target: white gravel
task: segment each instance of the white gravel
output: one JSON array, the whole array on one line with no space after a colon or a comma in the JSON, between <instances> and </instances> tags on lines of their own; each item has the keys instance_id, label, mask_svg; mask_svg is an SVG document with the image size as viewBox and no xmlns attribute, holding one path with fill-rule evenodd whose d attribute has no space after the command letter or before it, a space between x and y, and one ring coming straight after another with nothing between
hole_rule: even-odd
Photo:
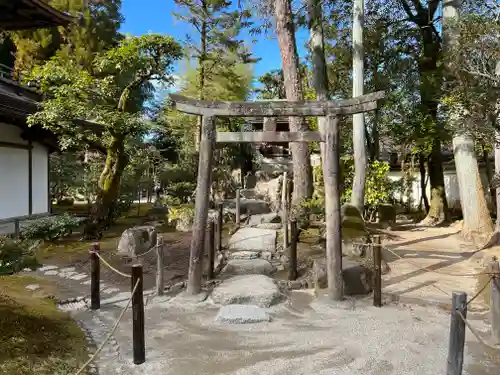
<instances>
[{"instance_id":1,"label":"white gravel","mask_svg":"<svg viewBox=\"0 0 500 375\"><path fill-rule=\"evenodd\" d=\"M182 375L186 374L209 375L380 375L436 375L445 373L450 319L447 313L431 308L395 306L372 307L366 302L334 304L321 299L297 309L281 305L265 310L274 317L271 322L242 325L223 325L213 322L219 307L203 304L197 309L184 309L178 304L162 303L148 308L146 319L147 363L135 368L127 359L132 358L130 314L125 318L115 336L120 345L120 354L125 360L121 362L101 362L100 375L159 373L166 375ZM498 369L481 363L484 358L477 357L477 342L467 345L463 375L498 375ZM477 328L484 329L484 322L472 321ZM467 340L475 341L469 332ZM304 293L296 293L300 298L304 298Z\"/></svg>"}]
</instances>

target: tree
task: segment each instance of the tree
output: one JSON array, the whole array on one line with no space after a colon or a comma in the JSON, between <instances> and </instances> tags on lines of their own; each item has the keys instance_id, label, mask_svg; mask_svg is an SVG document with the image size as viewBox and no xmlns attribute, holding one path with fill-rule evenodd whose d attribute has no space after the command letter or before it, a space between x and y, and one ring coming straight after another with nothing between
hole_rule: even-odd
<instances>
[{"instance_id":1,"label":"tree","mask_svg":"<svg viewBox=\"0 0 500 375\"><path fill-rule=\"evenodd\" d=\"M303 100L304 96L297 49L295 35L295 28L290 0L276 0L274 3L274 12L276 23L276 31L280 50L286 95L287 100ZM312 196L313 185L312 184L312 175L308 145L301 143L292 143L290 147L292 153L293 163L293 180L294 184L293 195L293 201L297 203ZM293 117L289 119L290 130L296 132L307 131L308 127L303 118Z\"/></svg>"},{"instance_id":2,"label":"tree","mask_svg":"<svg viewBox=\"0 0 500 375\"><path fill-rule=\"evenodd\" d=\"M411 0L411 6L409 0L399 0L410 21L419 30L419 41L421 45L421 54L418 61L418 65L420 77L420 92L421 112L425 116L423 125L433 138L430 149L430 154L428 160L428 165L431 193L430 207L426 218L423 223L428 224L434 224L449 220L448 208L445 191L441 146L445 131L442 123L438 118L438 105L441 93L441 82L442 74L438 64L441 51L441 38L435 26L436 16L441 0L430 0L426 2L419 0Z\"/></svg>"},{"instance_id":3,"label":"tree","mask_svg":"<svg viewBox=\"0 0 500 375\"><path fill-rule=\"evenodd\" d=\"M284 85L283 69L276 69L262 75L262 76L258 78L258 82L264 87L256 89L259 99L267 100L274 99L285 99L286 95Z\"/></svg>"},{"instance_id":4,"label":"tree","mask_svg":"<svg viewBox=\"0 0 500 375\"><path fill-rule=\"evenodd\" d=\"M255 61L238 37L242 28L249 27L250 12L246 10L232 10L232 2L224 0L174 0L183 12L174 14L177 18L191 25L194 29L196 37L194 38L188 35L187 40L189 57L195 59L197 63L197 98L203 101L206 97L206 83L217 68L235 63L234 59L230 60L225 59L228 54L237 55L240 62L251 62ZM196 149L198 147L201 136L201 117L199 117L196 128Z\"/></svg>"},{"instance_id":5,"label":"tree","mask_svg":"<svg viewBox=\"0 0 500 375\"><path fill-rule=\"evenodd\" d=\"M99 178L99 192L86 233L90 236L96 230L109 225L114 218L121 177L128 162L128 142L147 131L148 127L141 117L141 112L133 102L137 94L142 97L145 86L150 85L150 79L173 85L172 71L174 62L181 57L181 47L170 37L151 34L146 36L128 38L124 40L115 48L95 57L92 72L86 70L74 60L63 55L59 55L42 65L35 67L30 78L37 82L45 97L40 111L29 117L29 124L40 124L60 135L62 148L72 145L87 144L105 151L106 157L105 166ZM83 132L74 126L73 119L89 119L103 125L101 134L92 134L88 131Z\"/></svg>"},{"instance_id":6,"label":"tree","mask_svg":"<svg viewBox=\"0 0 500 375\"><path fill-rule=\"evenodd\" d=\"M58 53L63 53L89 68L92 64L94 54L102 52L116 45L122 37L118 31L123 20L120 10L121 6L121 0L108 0L87 2L79 0L54 0L50 2L55 8L73 15L76 21L65 28L55 28L31 30L15 31L9 34L15 45L15 76L27 75L35 65L43 62Z\"/></svg>"},{"instance_id":7,"label":"tree","mask_svg":"<svg viewBox=\"0 0 500 375\"><path fill-rule=\"evenodd\" d=\"M367 165L366 146L365 131L364 114L361 113L353 115L353 144L355 167L355 175L352 192L351 203L358 208L359 212L363 212L366 174ZM364 10L364 0L355 0L353 8L353 26L352 30L353 46L353 86L352 97L363 95L364 89L364 51L363 44Z\"/></svg>"}]
</instances>

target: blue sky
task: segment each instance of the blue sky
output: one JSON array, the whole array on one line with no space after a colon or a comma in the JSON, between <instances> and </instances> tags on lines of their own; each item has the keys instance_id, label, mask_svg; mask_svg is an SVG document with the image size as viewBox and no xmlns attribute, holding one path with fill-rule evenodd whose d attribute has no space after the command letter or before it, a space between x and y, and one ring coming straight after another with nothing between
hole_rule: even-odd
<instances>
[{"instance_id":1,"label":"blue sky","mask_svg":"<svg viewBox=\"0 0 500 375\"><path fill-rule=\"evenodd\" d=\"M186 34L190 33L191 29L189 25L181 21L176 20L172 14L172 11L179 11L173 0L123 0L122 9L125 19L121 31L125 33L129 33L133 35L141 35L150 32L170 35L181 41L185 40ZM256 57L262 58L260 62L255 65L253 74L257 77L272 69L281 68L281 61L277 41L274 36L268 36L260 35L256 44L251 44L253 38L249 36L244 37ZM304 56L304 46L307 39L307 34L304 30L297 33L297 44L301 55Z\"/></svg>"}]
</instances>

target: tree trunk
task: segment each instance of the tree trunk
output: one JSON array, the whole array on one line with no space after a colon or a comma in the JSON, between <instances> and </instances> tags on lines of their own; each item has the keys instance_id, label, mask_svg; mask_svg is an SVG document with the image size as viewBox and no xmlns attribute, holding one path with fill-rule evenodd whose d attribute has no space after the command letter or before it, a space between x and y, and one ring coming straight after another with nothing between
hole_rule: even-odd
<instances>
[{"instance_id":1,"label":"tree trunk","mask_svg":"<svg viewBox=\"0 0 500 375\"><path fill-rule=\"evenodd\" d=\"M487 177L488 185L490 185L493 175L493 170L489 157L489 153L484 144L484 142L482 146L483 154L483 161L485 165L486 173ZM496 190L490 187L489 190L491 201L492 206L496 209Z\"/></svg>"},{"instance_id":2,"label":"tree trunk","mask_svg":"<svg viewBox=\"0 0 500 375\"><path fill-rule=\"evenodd\" d=\"M364 200L367 163L364 115L363 113L353 115L353 144L355 173L353 183L351 203L359 209L361 213L364 211ZM363 35L364 13L364 0L355 0L353 7L353 97L362 96L364 91L364 58Z\"/></svg>"},{"instance_id":3,"label":"tree trunk","mask_svg":"<svg viewBox=\"0 0 500 375\"><path fill-rule=\"evenodd\" d=\"M295 36L295 31L290 0L276 0L274 6L276 21L276 28L281 57L284 76L284 83L287 100L303 100L303 91L299 68L299 59L297 51ZM293 202L297 203L312 196L313 188L309 148L307 143L299 143L293 142L290 147L292 155L293 165L293 180L294 184L293 193ZM290 126L290 130L294 132L308 131L308 125L303 118L291 117L289 120Z\"/></svg>"},{"instance_id":4,"label":"tree trunk","mask_svg":"<svg viewBox=\"0 0 500 375\"><path fill-rule=\"evenodd\" d=\"M106 160L105 165L99 180L99 189L96 200L92 209L90 217L84 230L84 238L89 239L100 238L102 231L115 221L116 205L119 195L121 178L128 161L124 146L124 138L121 136L115 136L112 141L110 146L107 150Z\"/></svg>"},{"instance_id":5,"label":"tree trunk","mask_svg":"<svg viewBox=\"0 0 500 375\"><path fill-rule=\"evenodd\" d=\"M426 163L423 153L419 153L419 163L420 177L421 199L422 197L421 202L423 201L426 213L427 212L428 212L430 207L426 191L427 184L426 169L425 163Z\"/></svg>"},{"instance_id":6,"label":"tree trunk","mask_svg":"<svg viewBox=\"0 0 500 375\"><path fill-rule=\"evenodd\" d=\"M499 144L500 136L500 130L496 130L495 133L495 150L494 154L495 158L495 171L496 173L500 173L500 142ZM495 230L500 233L500 188L496 188L496 221Z\"/></svg>"},{"instance_id":7,"label":"tree trunk","mask_svg":"<svg viewBox=\"0 0 500 375\"><path fill-rule=\"evenodd\" d=\"M207 44L208 28L207 21L203 20L200 30L200 43L201 45L200 54L198 58L198 65L199 73L198 80L199 100L204 100L205 74L206 74L205 65L206 60L207 56ZM200 141L201 143L202 120L203 122L202 116L198 116L197 121L197 125L195 137L195 147L196 151L199 151ZM208 9L206 1L202 1L202 7L204 14L208 14Z\"/></svg>"},{"instance_id":8,"label":"tree trunk","mask_svg":"<svg viewBox=\"0 0 500 375\"><path fill-rule=\"evenodd\" d=\"M462 230L462 236L467 239L471 239L480 234L487 234L493 231L493 225L487 205L480 177L479 170L475 154L474 142L471 136L465 135L455 135L453 138L453 148L459 188L461 205L464 219Z\"/></svg>"}]
</instances>

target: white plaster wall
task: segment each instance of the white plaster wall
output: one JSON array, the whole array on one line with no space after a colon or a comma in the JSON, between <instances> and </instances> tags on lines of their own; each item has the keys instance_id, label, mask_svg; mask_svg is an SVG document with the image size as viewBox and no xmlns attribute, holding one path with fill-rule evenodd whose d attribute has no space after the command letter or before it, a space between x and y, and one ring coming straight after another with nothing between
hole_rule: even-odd
<instances>
[{"instance_id":1,"label":"white plaster wall","mask_svg":"<svg viewBox=\"0 0 500 375\"><path fill-rule=\"evenodd\" d=\"M24 216L29 214L29 206L28 169L28 150L21 149L5 148L0 147L0 219L2 219L19 216Z\"/></svg>"},{"instance_id":2,"label":"white plaster wall","mask_svg":"<svg viewBox=\"0 0 500 375\"><path fill-rule=\"evenodd\" d=\"M445 188L446 195L449 207L455 209L460 209L460 199L458 183L456 172L457 171L451 170L444 172ZM414 208L418 208L421 198L420 179L420 173L416 171L413 175L412 194L412 205ZM491 210L492 204L488 188L486 171L480 168L480 173L486 200ZM399 172L389 172L389 179L392 181L396 181L402 178L402 173L398 171ZM429 200L430 200L430 183L427 181L427 186L426 193ZM407 198L403 196L403 201L406 202ZM401 198L396 195L397 200Z\"/></svg>"},{"instance_id":3,"label":"white plaster wall","mask_svg":"<svg viewBox=\"0 0 500 375\"><path fill-rule=\"evenodd\" d=\"M48 201L49 192L48 187L48 151L46 147L35 142L32 152L32 185L33 183L32 192L32 214L38 214L49 212Z\"/></svg>"}]
</instances>

